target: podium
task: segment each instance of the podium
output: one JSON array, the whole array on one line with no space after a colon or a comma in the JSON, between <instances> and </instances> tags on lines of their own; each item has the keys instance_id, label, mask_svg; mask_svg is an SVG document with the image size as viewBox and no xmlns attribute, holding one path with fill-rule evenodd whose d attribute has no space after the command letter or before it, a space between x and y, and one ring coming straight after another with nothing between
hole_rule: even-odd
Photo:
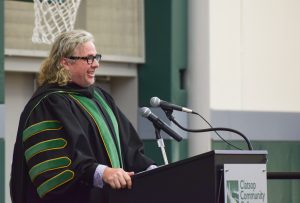
<instances>
[{"instance_id":1,"label":"podium","mask_svg":"<svg viewBox=\"0 0 300 203\"><path fill-rule=\"evenodd\" d=\"M108 193L109 203L191 203L223 203L224 199L223 168L224 164L266 164L267 160L267 151L249 151L227 150L215 150L166 165L157 168L152 170L139 173L132 177L133 185L131 190L126 189L118 190L108 189Z\"/></svg>"}]
</instances>

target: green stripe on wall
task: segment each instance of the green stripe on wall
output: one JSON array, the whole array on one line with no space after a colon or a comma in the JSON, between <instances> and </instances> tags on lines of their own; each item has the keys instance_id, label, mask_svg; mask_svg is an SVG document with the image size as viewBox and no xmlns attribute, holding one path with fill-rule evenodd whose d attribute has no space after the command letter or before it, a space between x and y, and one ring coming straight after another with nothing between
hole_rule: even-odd
<instances>
[{"instance_id":1,"label":"green stripe on wall","mask_svg":"<svg viewBox=\"0 0 300 203\"><path fill-rule=\"evenodd\" d=\"M160 1L162 0L153 0L144 2L145 8L145 33L146 63L141 65L138 69L139 89L139 106L149 106L149 101L152 96L157 96L167 101L171 99L171 76L170 72L171 62L171 42L170 38L171 34L171 0Z\"/></svg>"},{"instance_id":2,"label":"green stripe on wall","mask_svg":"<svg viewBox=\"0 0 300 203\"><path fill-rule=\"evenodd\" d=\"M5 184L4 184L5 182L4 175L5 159L5 150L4 139L2 138L0 138L0 203L4 203L5 195L4 190L5 192L5 186L4 188Z\"/></svg>"},{"instance_id":3,"label":"green stripe on wall","mask_svg":"<svg viewBox=\"0 0 300 203\"><path fill-rule=\"evenodd\" d=\"M185 73L187 66L187 21L187 0L178 0L176 1L171 1L172 6L171 31L171 73L171 97L170 101L174 102L180 105L186 106L187 102L187 93L185 85L186 81L185 80Z\"/></svg>"},{"instance_id":4,"label":"green stripe on wall","mask_svg":"<svg viewBox=\"0 0 300 203\"><path fill-rule=\"evenodd\" d=\"M299 157L300 153L300 141L256 141L252 142L254 150L268 150L268 155L267 170L271 172L283 172L300 171L300 161ZM300 180L268 180L267 184L268 190L268 202L275 203L281 203L285 202L292 203L300 203ZM213 141L213 149L232 149L227 145L220 141ZM232 141L230 142L245 149L245 144L241 141Z\"/></svg>"},{"instance_id":5,"label":"green stripe on wall","mask_svg":"<svg viewBox=\"0 0 300 203\"><path fill-rule=\"evenodd\" d=\"M181 0L174 1L168 0L152 0L150 1L145 1L145 39L146 47L145 64L141 64L138 69L139 95L139 106L149 106L149 101L151 97L156 96L162 99L181 105L186 105L186 91L184 85L184 71L187 65L187 28L187 0Z\"/></svg>"}]
</instances>

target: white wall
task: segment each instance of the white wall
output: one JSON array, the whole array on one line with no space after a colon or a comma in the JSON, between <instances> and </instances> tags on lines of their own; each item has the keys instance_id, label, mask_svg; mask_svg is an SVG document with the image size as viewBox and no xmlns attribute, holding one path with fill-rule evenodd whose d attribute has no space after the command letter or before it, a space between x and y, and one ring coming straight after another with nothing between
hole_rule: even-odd
<instances>
[{"instance_id":1,"label":"white wall","mask_svg":"<svg viewBox=\"0 0 300 203\"><path fill-rule=\"evenodd\" d=\"M124 114L125 114L132 123L135 128L137 128L138 104L138 81L137 77L117 77L112 79L111 84L111 93L113 96L115 101Z\"/></svg>"},{"instance_id":2,"label":"white wall","mask_svg":"<svg viewBox=\"0 0 300 203\"><path fill-rule=\"evenodd\" d=\"M210 68L209 54L210 45L210 41L209 22L210 24L209 12L210 0L190 0L188 3L188 55L187 81L188 97L188 106L196 112L200 113L208 120L210 120ZM188 152L189 156L200 154L211 150L211 138L210 133L202 133L200 137L198 133L189 133L188 140ZM189 116L189 129L199 129L199 120Z\"/></svg>"},{"instance_id":3,"label":"white wall","mask_svg":"<svg viewBox=\"0 0 300 203\"><path fill-rule=\"evenodd\" d=\"M299 21L300 17L300 1L292 0L228 0L224 1L210 0L210 44L210 94L211 108L219 110L270 111L300 112L300 82L299 78L300 72L300 25Z\"/></svg>"},{"instance_id":4,"label":"white wall","mask_svg":"<svg viewBox=\"0 0 300 203\"><path fill-rule=\"evenodd\" d=\"M14 145L16 137L18 125L20 115L25 105L31 96L33 92L34 88L34 74L24 73L19 73L5 72L5 112L6 110L5 117L5 161L5 192L6 196L5 197L5 202L7 203L11 202L10 199L9 187L10 173L13 150Z\"/></svg>"}]
</instances>

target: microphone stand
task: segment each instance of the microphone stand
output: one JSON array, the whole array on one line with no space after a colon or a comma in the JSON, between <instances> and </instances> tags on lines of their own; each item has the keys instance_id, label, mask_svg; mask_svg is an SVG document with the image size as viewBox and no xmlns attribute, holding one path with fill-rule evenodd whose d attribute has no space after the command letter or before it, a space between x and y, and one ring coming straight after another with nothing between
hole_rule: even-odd
<instances>
[{"instance_id":1,"label":"microphone stand","mask_svg":"<svg viewBox=\"0 0 300 203\"><path fill-rule=\"evenodd\" d=\"M169 164L168 163L168 161L165 149L164 141L160 134L160 131L161 129L155 125L154 125L156 137L158 145L158 146L161 150L163 158L165 165Z\"/></svg>"}]
</instances>

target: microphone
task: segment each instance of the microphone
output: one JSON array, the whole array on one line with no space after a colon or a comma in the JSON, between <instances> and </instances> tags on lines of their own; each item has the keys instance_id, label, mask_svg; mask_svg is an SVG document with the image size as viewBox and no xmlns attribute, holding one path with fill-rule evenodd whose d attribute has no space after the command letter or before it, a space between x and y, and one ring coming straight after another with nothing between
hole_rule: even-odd
<instances>
[{"instance_id":1,"label":"microphone","mask_svg":"<svg viewBox=\"0 0 300 203\"><path fill-rule=\"evenodd\" d=\"M182 140L182 137L179 135L173 130L165 123L161 120L154 114L152 113L150 109L146 107L141 107L140 110L141 115L151 121L154 125L156 127L163 130L164 131L172 137L178 142Z\"/></svg>"},{"instance_id":2,"label":"microphone","mask_svg":"<svg viewBox=\"0 0 300 203\"><path fill-rule=\"evenodd\" d=\"M174 110L181 111L189 113L193 113L193 111L192 110L185 107L183 107L170 103L167 102L159 99L158 97L152 97L150 100L150 105L153 107L160 107L165 110Z\"/></svg>"}]
</instances>

